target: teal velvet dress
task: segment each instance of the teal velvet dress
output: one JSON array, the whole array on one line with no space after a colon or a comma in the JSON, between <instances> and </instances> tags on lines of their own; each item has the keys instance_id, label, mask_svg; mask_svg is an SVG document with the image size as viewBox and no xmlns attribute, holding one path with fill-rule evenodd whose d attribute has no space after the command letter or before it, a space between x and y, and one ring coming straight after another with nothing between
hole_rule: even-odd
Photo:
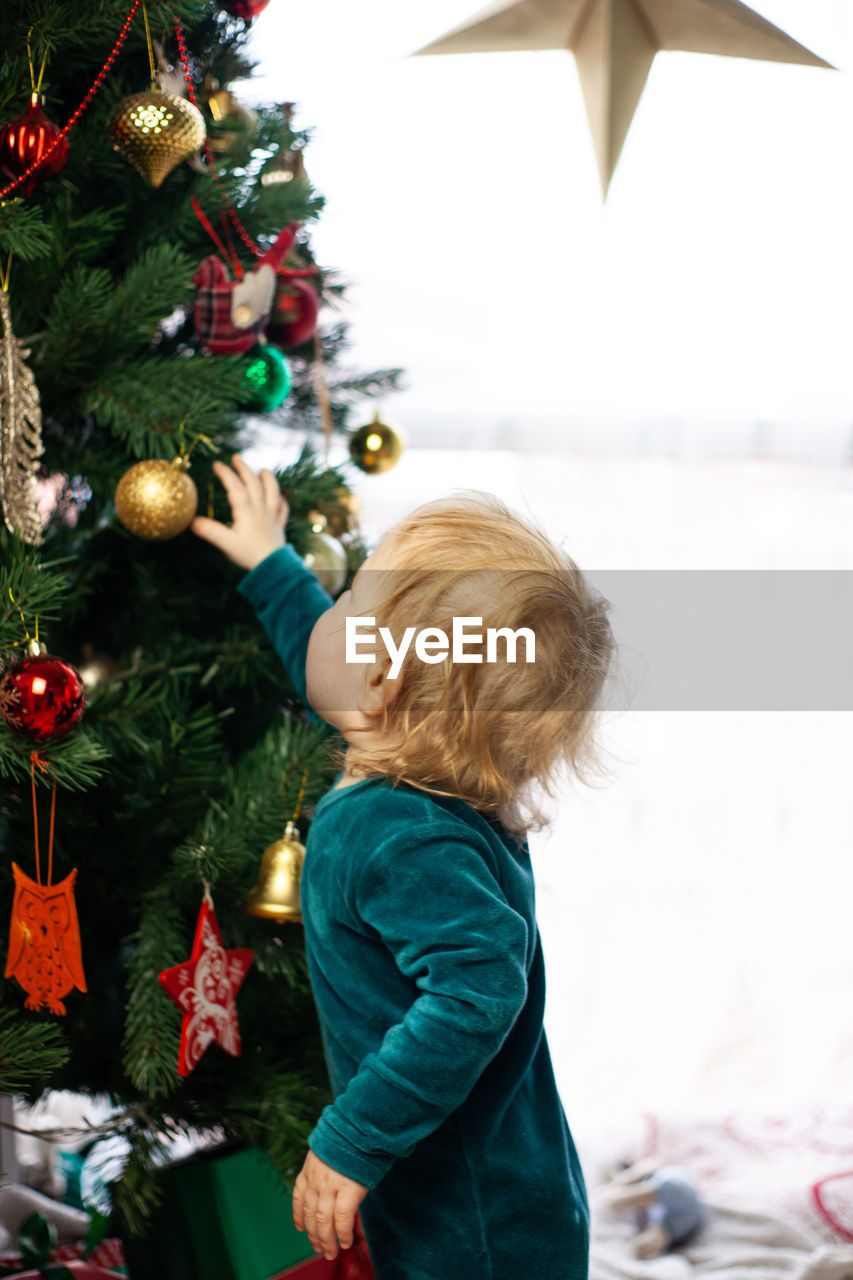
<instances>
[{"instance_id":1,"label":"teal velvet dress","mask_svg":"<svg viewBox=\"0 0 853 1280\"><path fill-rule=\"evenodd\" d=\"M378 1280L587 1280L590 1214L582 1170L558 1093L544 1029L545 978L528 845L460 799L438 797L377 776L325 793L316 805L307 841L301 888L306 954L334 1100L324 1108L307 1142L321 1160L370 1189L359 1210ZM271 554L242 580L238 589L256 610L312 720L323 724L305 697L305 655L314 621L334 603L289 544Z\"/></svg>"}]
</instances>

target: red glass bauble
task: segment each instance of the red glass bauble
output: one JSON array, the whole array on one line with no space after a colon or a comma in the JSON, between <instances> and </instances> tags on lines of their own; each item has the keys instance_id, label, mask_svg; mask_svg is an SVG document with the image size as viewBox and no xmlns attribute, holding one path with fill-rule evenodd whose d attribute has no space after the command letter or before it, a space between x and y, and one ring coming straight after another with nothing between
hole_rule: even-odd
<instances>
[{"instance_id":1,"label":"red glass bauble","mask_svg":"<svg viewBox=\"0 0 853 1280\"><path fill-rule=\"evenodd\" d=\"M259 15L267 6L270 0L221 0L223 8L233 16L250 21Z\"/></svg>"},{"instance_id":2,"label":"red glass bauble","mask_svg":"<svg viewBox=\"0 0 853 1280\"><path fill-rule=\"evenodd\" d=\"M79 672L70 664L54 656L40 654L13 664L0 679L0 713L9 726L24 736L38 742L56 740L64 736L80 721L85 705L85 688Z\"/></svg>"},{"instance_id":3,"label":"red glass bauble","mask_svg":"<svg viewBox=\"0 0 853 1280\"><path fill-rule=\"evenodd\" d=\"M45 115L41 105L41 96L33 91L30 104L22 115L4 125L0 131L0 169L12 179L17 178L44 155L50 145L62 130ZM33 172L12 194L29 196L39 183L59 172L67 162L69 151L67 139L63 138L52 152L48 160Z\"/></svg>"},{"instance_id":4,"label":"red glass bauble","mask_svg":"<svg viewBox=\"0 0 853 1280\"><path fill-rule=\"evenodd\" d=\"M316 328L319 305L318 295L310 285L302 279L278 276L272 311L266 331L268 341L279 347L293 347L300 346L313 336Z\"/></svg>"}]
</instances>

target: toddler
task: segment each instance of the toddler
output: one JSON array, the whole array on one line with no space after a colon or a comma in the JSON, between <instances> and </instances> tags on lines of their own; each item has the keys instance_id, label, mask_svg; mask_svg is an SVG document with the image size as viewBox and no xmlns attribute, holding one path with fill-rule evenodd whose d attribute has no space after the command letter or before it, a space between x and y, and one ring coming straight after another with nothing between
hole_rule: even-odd
<instances>
[{"instance_id":1,"label":"toddler","mask_svg":"<svg viewBox=\"0 0 853 1280\"><path fill-rule=\"evenodd\" d=\"M582 1170L557 1090L543 1024L545 984L527 832L545 825L532 789L549 787L566 764L579 776L598 760L593 731L614 647L606 604L565 553L492 495L469 491L426 504L393 527L361 566L350 589L333 601L283 536L289 509L272 472L255 473L236 455L232 467L214 464L231 503L232 526L197 516L191 528L248 571L238 588L256 610L312 718L340 734L339 776L315 806L301 882L306 955L334 1099L318 1118L293 1194L293 1221L329 1259L351 1245L359 1211L378 1280L587 1280L590 1211ZM511 636L499 634L489 662L473 638L490 627L518 631L513 661ZM440 643L461 617L469 634L452 656ZM356 659L352 644L354 618L360 619Z\"/></svg>"}]
</instances>

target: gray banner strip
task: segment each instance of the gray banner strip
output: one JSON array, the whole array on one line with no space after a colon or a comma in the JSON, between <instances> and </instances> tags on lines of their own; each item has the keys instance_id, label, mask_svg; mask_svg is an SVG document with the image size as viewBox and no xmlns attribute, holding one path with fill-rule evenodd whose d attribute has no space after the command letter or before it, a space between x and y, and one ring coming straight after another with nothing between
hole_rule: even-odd
<instances>
[{"instance_id":1,"label":"gray banner strip","mask_svg":"<svg viewBox=\"0 0 853 1280\"><path fill-rule=\"evenodd\" d=\"M607 689L605 705L608 710L787 711L853 711L853 570L632 570L583 573L611 604L609 619L618 646L615 671Z\"/></svg>"},{"instance_id":2,"label":"gray banner strip","mask_svg":"<svg viewBox=\"0 0 853 1280\"><path fill-rule=\"evenodd\" d=\"M853 570L582 570L586 583L609 603L606 613L617 646L600 705L606 711L853 711ZM539 594L549 595L562 572L539 573L520 570L449 571L454 588L432 616L413 610L406 623L449 629L449 614L483 616L484 627L532 622ZM339 616L342 630L345 614L370 611L375 589L403 585L395 570L366 571L365 582ZM519 704L519 714L540 714L552 709L553 680L525 680L517 667L518 676ZM571 652L568 644L549 654L546 636L536 638L535 661L552 671L571 670ZM567 574L565 590L557 583L557 595L573 600L577 583ZM505 607L505 602L523 600L528 589L531 612ZM419 570L428 586L432 571ZM519 646L519 661L523 661L524 645Z\"/></svg>"}]
</instances>

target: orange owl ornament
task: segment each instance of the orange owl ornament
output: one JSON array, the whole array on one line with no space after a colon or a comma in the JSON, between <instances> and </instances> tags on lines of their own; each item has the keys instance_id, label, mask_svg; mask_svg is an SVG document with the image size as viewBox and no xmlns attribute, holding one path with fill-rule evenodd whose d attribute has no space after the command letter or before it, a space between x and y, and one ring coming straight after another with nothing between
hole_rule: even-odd
<instances>
[{"instance_id":1,"label":"orange owl ornament","mask_svg":"<svg viewBox=\"0 0 853 1280\"><path fill-rule=\"evenodd\" d=\"M66 1009L62 998L74 988L87 992L82 962L80 933L73 888L77 873L76 867L61 882L43 885L31 879L13 862L15 889L10 930L10 938L5 977L14 977L27 993L26 1008L36 1011L45 1006L53 1014L66 1015Z\"/></svg>"},{"instance_id":2,"label":"orange owl ornament","mask_svg":"<svg viewBox=\"0 0 853 1280\"><path fill-rule=\"evenodd\" d=\"M55 779L52 789L48 865L46 883L42 884L39 854L38 823L35 782L35 768L47 773L47 764L33 751L30 756L33 806L36 881L26 875L16 863L11 862L15 884L5 978L14 977L27 994L26 1008L36 1012L45 1006L51 1014L66 1015L66 1009L62 998L74 988L87 992L83 969L79 925L73 889L77 874L76 867L60 882L52 885L56 789Z\"/></svg>"}]
</instances>

